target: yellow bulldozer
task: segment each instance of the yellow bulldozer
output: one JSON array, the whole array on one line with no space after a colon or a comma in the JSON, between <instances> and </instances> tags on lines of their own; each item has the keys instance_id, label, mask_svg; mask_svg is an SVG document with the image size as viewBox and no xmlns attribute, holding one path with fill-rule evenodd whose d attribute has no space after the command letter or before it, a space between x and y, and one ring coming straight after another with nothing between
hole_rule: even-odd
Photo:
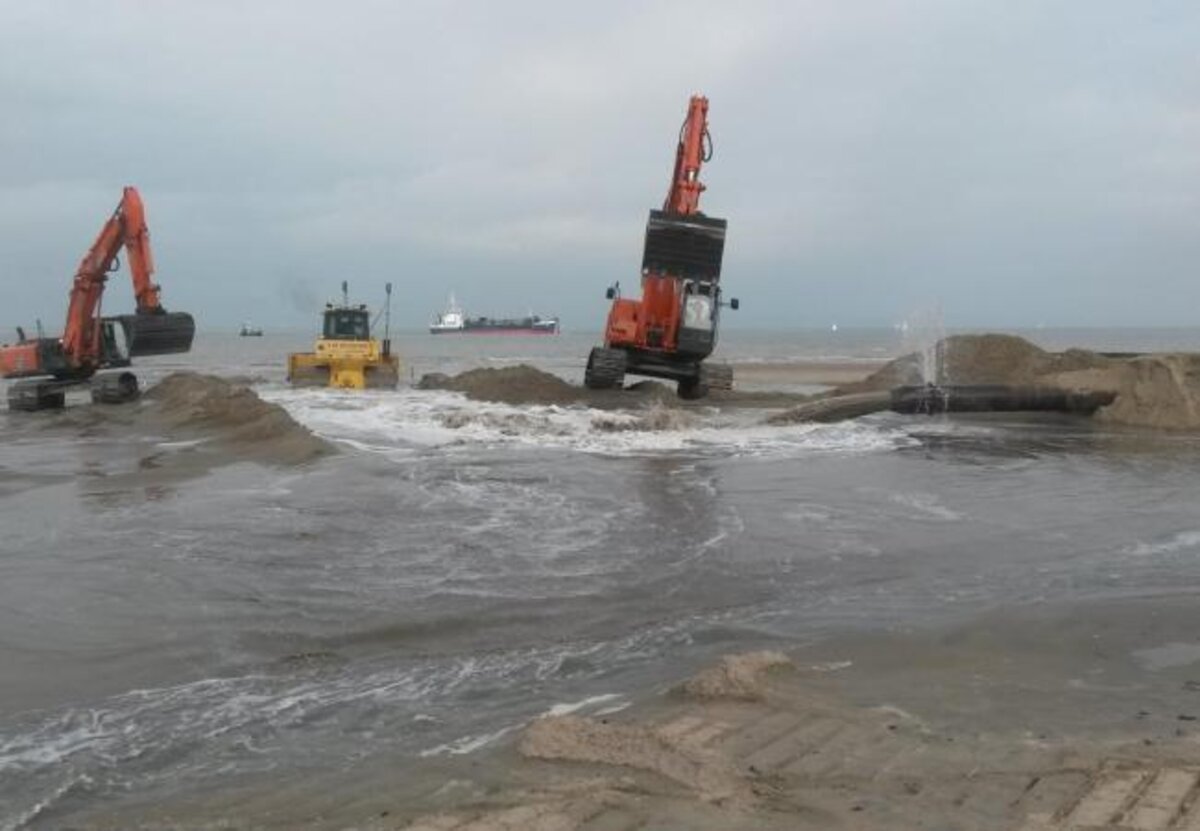
<instances>
[{"instance_id":1,"label":"yellow bulldozer","mask_svg":"<svg viewBox=\"0 0 1200 831\"><path fill-rule=\"evenodd\" d=\"M391 352L390 329L390 305L392 286L390 282L385 286L387 300L384 311L385 333L382 340L373 337L371 315L365 304L350 305L347 282L342 281L342 304L328 303L323 313L323 328L312 352L288 354L287 381L294 386L341 388L345 389L396 388L399 378L399 357Z\"/></svg>"}]
</instances>

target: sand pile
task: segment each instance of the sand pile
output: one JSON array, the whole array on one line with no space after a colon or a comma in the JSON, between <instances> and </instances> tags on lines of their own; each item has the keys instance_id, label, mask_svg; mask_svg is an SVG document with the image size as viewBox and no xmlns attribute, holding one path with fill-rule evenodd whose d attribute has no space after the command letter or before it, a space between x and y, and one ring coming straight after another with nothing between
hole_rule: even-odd
<instances>
[{"instance_id":1,"label":"sand pile","mask_svg":"<svg viewBox=\"0 0 1200 831\"><path fill-rule=\"evenodd\" d=\"M704 670L678 686L676 692L687 697L705 700L719 700L762 701L765 697L771 674L793 668L793 663L786 655L777 651L759 651L735 655L724 656L717 665Z\"/></svg>"},{"instance_id":2,"label":"sand pile","mask_svg":"<svg viewBox=\"0 0 1200 831\"><path fill-rule=\"evenodd\" d=\"M476 400L513 404L567 404L581 401L585 396L585 391L556 376L523 364L510 367L473 369L455 376L433 373L422 376L417 385L420 389L436 389L456 391Z\"/></svg>"},{"instance_id":3,"label":"sand pile","mask_svg":"<svg viewBox=\"0 0 1200 831\"><path fill-rule=\"evenodd\" d=\"M1071 350L1061 353L1048 352L1020 337L1001 334L977 335L956 335L943 339L930 351L939 367L936 379L926 379L922 371L923 357L915 353L897 358L861 382L837 388L839 394L886 390L899 386L922 384L929 380L944 384L997 384L1032 387L1040 377L1049 374L1105 366L1111 361L1096 353L1080 350Z\"/></svg>"},{"instance_id":4,"label":"sand pile","mask_svg":"<svg viewBox=\"0 0 1200 831\"><path fill-rule=\"evenodd\" d=\"M1048 352L1018 337L998 334L952 336L941 341L935 349L940 363L939 383L950 385L999 385L1067 391L1071 393L1116 393L1114 402L1097 410L1095 418L1106 423L1168 430L1200 430L1200 354L1156 354L1131 357L1110 357L1083 350L1069 350L1059 353ZM860 383L839 387L832 396L771 417L769 423L836 420L888 408L876 394L898 386L923 384L922 356L914 354L895 359Z\"/></svg>"},{"instance_id":5,"label":"sand pile","mask_svg":"<svg viewBox=\"0 0 1200 831\"><path fill-rule=\"evenodd\" d=\"M190 372L179 372L168 376L147 391L144 397L147 402L146 414L156 422L172 429L192 431L218 440L245 456L256 460L287 464L301 463L331 452L332 446L295 421L282 407L265 402L250 389L217 377Z\"/></svg>"},{"instance_id":6,"label":"sand pile","mask_svg":"<svg viewBox=\"0 0 1200 831\"><path fill-rule=\"evenodd\" d=\"M685 743L677 739L671 731L640 724L616 724L585 717L568 715L542 718L532 723L523 734L518 749L527 758L581 762L626 767L657 773L691 789L700 800L709 801L753 798L749 786L727 762L698 746Z\"/></svg>"},{"instance_id":7,"label":"sand pile","mask_svg":"<svg viewBox=\"0 0 1200 831\"><path fill-rule=\"evenodd\" d=\"M701 801L749 802L755 799L754 789L731 761L712 748L713 729L704 729L703 721L690 715L664 724L611 723L607 720L569 715L539 718L526 729L519 743L519 752L528 758L581 762L631 768L660 774L692 790ZM722 657L718 665L705 670L679 686L674 692L698 702L765 702L771 678L780 671L793 668L791 660L778 651L760 651Z\"/></svg>"},{"instance_id":8,"label":"sand pile","mask_svg":"<svg viewBox=\"0 0 1200 831\"><path fill-rule=\"evenodd\" d=\"M1114 390L1118 397L1112 404L1098 411L1096 418L1106 423L1170 430L1200 430L1200 354L1162 354L1113 361L1107 366L1066 371L1045 377L1043 381L1058 387L1078 391Z\"/></svg>"}]
</instances>

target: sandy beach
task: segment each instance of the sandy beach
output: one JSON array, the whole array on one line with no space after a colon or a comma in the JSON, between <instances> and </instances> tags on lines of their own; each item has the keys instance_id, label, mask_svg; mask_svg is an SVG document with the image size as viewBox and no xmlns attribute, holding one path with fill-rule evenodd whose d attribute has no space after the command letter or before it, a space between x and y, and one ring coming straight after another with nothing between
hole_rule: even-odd
<instances>
[{"instance_id":1,"label":"sandy beach","mask_svg":"<svg viewBox=\"0 0 1200 831\"><path fill-rule=\"evenodd\" d=\"M304 827L385 831L600 831L648 828L677 831L935 828L1028 831L1105 828L1147 831L1192 828L1200 817L1200 680L1195 671L1194 595L1180 594L1062 608L1044 605L985 615L952 627L887 633L847 633L806 646L793 644L731 656L613 713L593 704L590 713L545 714L486 751L404 766L404 775L354 768L318 781L249 777L243 786L97 819L92 828L222 827L234 817L255 818L237 828L293 828L297 800L307 805Z\"/></svg>"},{"instance_id":2,"label":"sandy beach","mask_svg":"<svg viewBox=\"0 0 1200 831\"><path fill-rule=\"evenodd\" d=\"M601 717L551 716L533 723L512 748L496 753L481 772L478 762L454 772L487 797L399 823L375 822L368 827L431 831L535 828L788 829L928 827L1041 831L1088 828L1187 829L1199 821L1200 748L1198 678L1179 644L1191 643L1193 595L1128 601L1062 610L993 615L948 630L844 637L812 648L736 656L628 711Z\"/></svg>"}]
</instances>

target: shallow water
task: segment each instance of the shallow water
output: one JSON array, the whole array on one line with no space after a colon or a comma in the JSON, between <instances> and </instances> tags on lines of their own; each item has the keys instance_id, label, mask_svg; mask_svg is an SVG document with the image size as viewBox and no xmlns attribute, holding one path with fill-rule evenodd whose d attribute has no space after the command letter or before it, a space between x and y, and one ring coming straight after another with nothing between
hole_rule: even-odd
<instances>
[{"instance_id":1,"label":"shallow water","mask_svg":"<svg viewBox=\"0 0 1200 831\"><path fill-rule=\"evenodd\" d=\"M1078 420L870 418L843 425L763 427L763 411L697 410L677 430L597 430L596 418L638 418L573 408L485 405L445 392L347 393L290 390L279 384L282 338L212 340L192 357L201 367L259 378L258 391L343 449L337 456L299 470L236 463L190 479L141 484L146 459L190 452L187 442L90 430L42 431L24 417L0 416L0 668L0 828L60 827L122 804L235 785L248 776L303 777L480 752L538 713L568 705L590 713L617 708L729 650L818 639L832 632L946 624L996 608L1193 591L1200 578L1200 439L1108 430ZM487 349L496 364L530 360L572 378L585 338L426 343L414 335L405 357L428 370L455 371ZM726 342L731 359L803 359L828 354L871 357L890 333L851 344ZM147 365L151 377L183 362L177 358Z\"/></svg>"}]
</instances>

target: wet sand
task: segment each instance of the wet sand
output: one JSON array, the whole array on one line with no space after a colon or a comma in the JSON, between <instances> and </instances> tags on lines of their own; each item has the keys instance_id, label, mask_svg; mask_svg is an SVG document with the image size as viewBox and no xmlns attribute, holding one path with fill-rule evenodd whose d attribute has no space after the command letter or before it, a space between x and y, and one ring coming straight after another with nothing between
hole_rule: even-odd
<instances>
[{"instance_id":1,"label":"wet sand","mask_svg":"<svg viewBox=\"0 0 1200 831\"><path fill-rule=\"evenodd\" d=\"M649 828L673 831L941 828L1040 831L1103 829L1162 831L1198 828L1200 806L1200 644L1195 640L1193 595L1129 598L1063 609L1049 603L1010 609L937 630L847 633L810 644L781 644L713 666L615 713L551 715L535 721L493 748L462 756L344 771L321 780L248 777L242 790L195 794L174 804L145 805L89 823L88 828L307 828L391 831L618 831Z\"/></svg>"},{"instance_id":2,"label":"wet sand","mask_svg":"<svg viewBox=\"0 0 1200 831\"><path fill-rule=\"evenodd\" d=\"M1134 599L1067 610L1037 607L996 614L948 631L850 635L790 651L791 667L772 663L750 683L677 687L628 711L601 717L553 716L533 723L512 746L444 773L457 787L441 786L416 799L434 809L408 820L379 815L361 827L431 831L503 829L892 829L896 828L1013 829L1131 828L1146 831L1200 827L1200 662L1191 621L1194 597Z\"/></svg>"}]
</instances>

